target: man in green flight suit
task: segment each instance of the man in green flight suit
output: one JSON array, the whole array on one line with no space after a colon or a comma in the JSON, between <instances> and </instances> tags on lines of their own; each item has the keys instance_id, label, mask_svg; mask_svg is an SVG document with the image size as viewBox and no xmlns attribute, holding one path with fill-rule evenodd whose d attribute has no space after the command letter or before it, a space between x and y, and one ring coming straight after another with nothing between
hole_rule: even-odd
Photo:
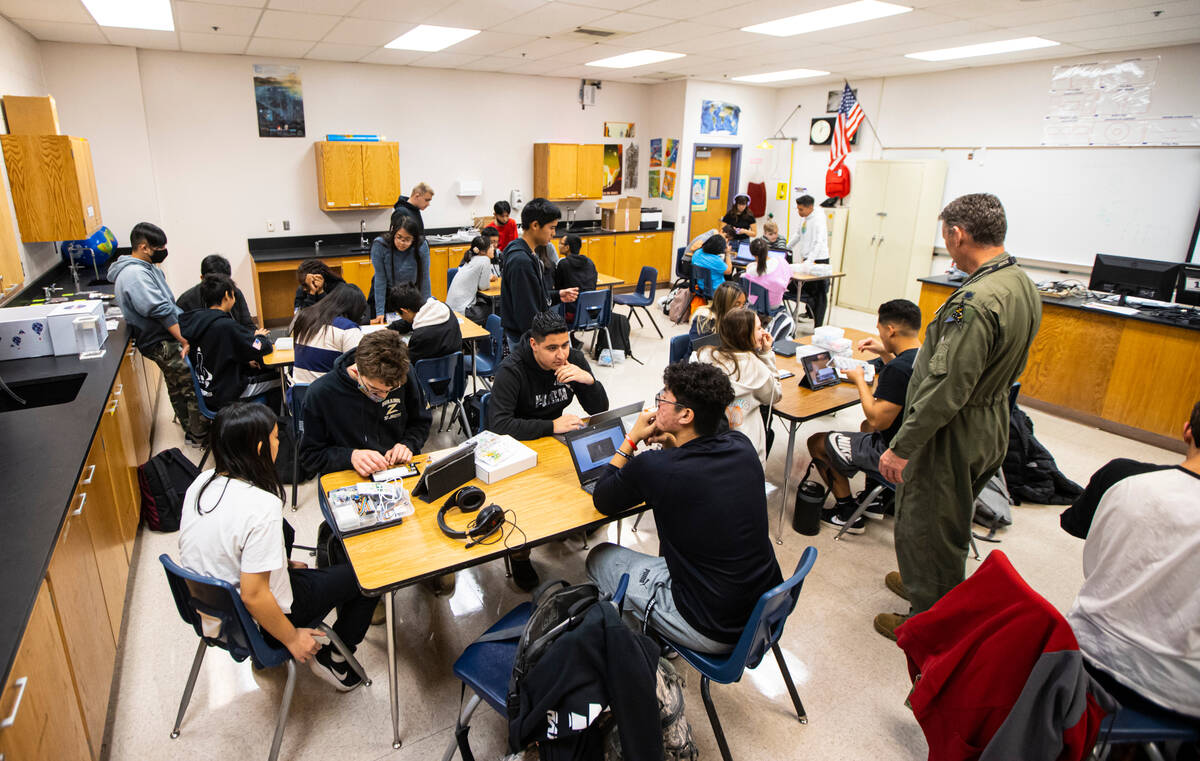
<instances>
[{"instance_id":1,"label":"man in green flight suit","mask_svg":"<svg viewBox=\"0 0 1200 761\"><path fill-rule=\"evenodd\" d=\"M1000 466L1007 450L1009 431L1009 389L1022 372L1041 317L1041 301L1032 282L1004 248L1007 222L1000 200L991 194L969 194L953 200L940 214L942 236L953 262L969 276L933 316L916 360L907 393L904 422L880 460L880 474L897 485L895 541L900 573L889 573L884 583L911 603L910 616L926 610L964 578L975 498ZM883 613L875 617L875 629L890 639L907 615Z\"/></svg>"}]
</instances>

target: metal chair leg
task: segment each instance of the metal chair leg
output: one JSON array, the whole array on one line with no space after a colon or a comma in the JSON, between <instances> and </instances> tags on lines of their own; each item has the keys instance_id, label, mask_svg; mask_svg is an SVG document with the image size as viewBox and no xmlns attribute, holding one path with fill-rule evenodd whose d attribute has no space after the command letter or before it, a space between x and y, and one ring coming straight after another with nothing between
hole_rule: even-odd
<instances>
[{"instance_id":1,"label":"metal chair leg","mask_svg":"<svg viewBox=\"0 0 1200 761\"><path fill-rule=\"evenodd\" d=\"M204 465L209 455L209 449L206 447L203 452L201 461L198 466L198 470L202 472L204 468Z\"/></svg>"},{"instance_id":2,"label":"metal chair leg","mask_svg":"<svg viewBox=\"0 0 1200 761\"><path fill-rule=\"evenodd\" d=\"M469 439L473 434L464 409L460 402L456 402L458 418L465 436Z\"/></svg>"},{"instance_id":3,"label":"metal chair leg","mask_svg":"<svg viewBox=\"0 0 1200 761\"><path fill-rule=\"evenodd\" d=\"M710 694L710 679L706 676L702 676L701 688L702 696L712 729L716 738L723 761L732 761L732 757Z\"/></svg>"},{"instance_id":4,"label":"metal chair leg","mask_svg":"<svg viewBox=\"0 0 1200 761\"><path fill-rule=\"evenodd\" d=\"M656 321L648 307L640 307L646 313L649 320L654 327L655 327L656 331L660 337L660 339L664 337L660 329L657 325Z\"/></svg>"},{"instance_id":5,"label":"metal chair leg","mask_svg":"<svg viewBox=\"0 0 1200 761\"><path fill-rule=\"evenodd\" d=\"M299 471L299 436L293 435L293 452L292 454L293 460L291 494L292 510L295 511L298 509L298 493Z\"/></svg>"},{"instance_id":6,"label":"metal chair leg","mask_svg":"<svg viewBox=\"0 0 1200 761\"><path fill-rule=\"evenodd\" d=\"M794 684L778 643L778 642L772 644L772 649L783 677L797 715L798 721L802 724L807 724L807 718L806 713Z\"/></svg>"},{"instance_id":7,"label":"metal chair leg","mask_svg":"<svg viewBox=\"0 0 1200 761\"><path fill-rule=\"evenodd\" d=\"M194 686L208 645L201 639L197 648L189 675L179 707L176 720L170 736L174 740L180 735L180 727L191 698Z\"/></svg>"},{"instance_id":8,"label":"metal chair leg","mask_svg":"<svg viewBox=\"0 0 1200 761\"><path fill-rule=\"evenodd\" d=\"M452 738L450 745L443 757L443 761L450 761L458 749L458 742L457 731L467 725L471 717L481 701L479 694L473 694L461 711L456 723L456 728L455 737Z\"/></svg>"},{"instance_id":9,"label":"metal chair leg","mask_svg":"<svg viewBox=\"0 0 1200 761\"><path fill-rule=\"evenodd\" d=\"M644 324L637 313L637 308L632 306L629 309L629 317L632 317L638 321L640 327L644 328Z\"/></svg>"},{"instance_id":10,"label":"metal chair leg","mask_svg":"<svg viewBox=\"0 0 1200 761\"><path fill-rule=\"evenodd\" d=\"M316 627L323 632L333 645L347 662L350 667L357 673L365 686L371 686L371 681L365 671L351 650L344 643L332 628L323 622Z\"/></svg>"},{"instance_id":11,"label":"metal chair leg","mask_svg":"<svg viewBox=\"0 0 1200 761\"><path fill-rule=\"evenodd\" d=\"M975 540L974 536L975 535L971 534L970 539L970 548L973 554L973 559L977 561L981 559Z\"/></svg>"},{"instance_id":12,"label":"metal chair leg","mask_svg":"<svg viewBox=\"0 0 1200 761\"><path fill-rule=\"evenodd\" d=\"M856 507L855 511L839 530L835 537L835 540L840 540L842 536L865 512L867 508L882 492L885 487L878 485L862 498Z\"/></svg>"},{"instance_id":13,"label":"metal chair leg","mask_svg":"<svg viewBox=\"0 0 1200 761\"><path fill-rule=\"evenodd\" d=\"M441 405L441 410L439 419L438 432L442 432L445 428L446 414L446 409L447 405Z\"/></svg>"},{"instance_id":14,"label":"metal chair leg","mask_svg":"<svg viewBox=\"0 0 1200 761\"><path fill-rule=\"evenodd\" d=\"M639 513L635 520L631 530L633 532L638 532L638 526L641 520L645 514L645 510L644 512Z\"/></svg>"},{"instance_id":15,"label":"metal chair leg","mask_svg":"<svg viewBox=\"0 0 1200 761\"><path fill-rule=\"evenodd\" d=\"M295 661L290 660L286 662L288 675L280 705L275 730L268 761L277 761L279 750L287 720L294 691L296 675L296 668Z\"/></svg>"}]
</instances>

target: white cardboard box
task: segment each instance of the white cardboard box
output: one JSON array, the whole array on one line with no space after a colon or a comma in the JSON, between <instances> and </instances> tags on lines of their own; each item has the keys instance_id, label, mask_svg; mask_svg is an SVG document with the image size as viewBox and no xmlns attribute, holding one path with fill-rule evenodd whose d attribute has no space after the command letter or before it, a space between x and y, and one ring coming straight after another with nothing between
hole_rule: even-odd
<instances>
[{"instance_id":1,"label":"white cardboard box","mask_svg":"<svg viewBox=\"0 0 1200 761\"><path fill-rule=\"evenodd\" d=\"M15 307L0 309L0 360L19 359L53 355L53 347L47 317L57 305L33 305L22 307Z\"/></svg>"},{"instance_id":2,"label":"white cardboard box","mask_svg":"<svg viewBox=\"0 0 1200 761\"><path fill-rule=\"evenodd\" d=\"M107 338L107 329L104 314L104 301L96 300L70 302L58 305L47 317L55 356L59 356L79 354L80 350L76 344L74 320L82 316L93 316L97 318L101 338L100 343L102 347Z\"/></svg>"},{"instance_id":3,"label":"white cardboard box","mask_svg":"<svg viewBox=\"0 0 1200 761\"><path fill-rule=\"evenodd\" d=\"M476 442L475 458L477 479L490 484L533 467L537 465L537 452L508 435L500 435L487 431L483 431L470 439Z\"/></svg>"}]
</instances>

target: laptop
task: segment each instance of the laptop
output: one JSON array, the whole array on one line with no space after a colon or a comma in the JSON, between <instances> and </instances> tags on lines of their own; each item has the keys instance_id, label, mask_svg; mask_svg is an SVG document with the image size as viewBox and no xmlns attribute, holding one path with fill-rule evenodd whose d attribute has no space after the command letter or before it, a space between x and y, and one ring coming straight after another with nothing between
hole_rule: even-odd
<instances>
[{"instance_id":1,"label":"laptop","mask_svg":"<svg viewBox=\"0 0 1200 761\"><path fill-rule=\"evenodd\" d=\"M734 264L744 267L755 260L754 256L750 253L749 244L744 242L739 247L736 254L733 259Z\"/></svg>"},{"instance_id":2,"label":"laptop","mask_svg":"<svg viewBox=\"0 0 1200 761\"><path fill-rule=\"evenodd\" d=\"M604 423L570 432L565 434L566 444L582 488L585 492L592 494L596 484L604 471L604 466L610 462L617 450L625 440L625 429L620 417Z\"/></svg>"},{"instance_id":3,"label":"laptop","mask_svg":"<svg viewBox=\"0 0 1200 761\"><path fill-rule=\"evenodd\" d=\"M601 425L613 420L627 421L631 430L632 423L644 408L643 402L637 401L583 418L585 428ZM553 434L554 438L566 444L566 434Z\"/></svg>"}]
</instances>

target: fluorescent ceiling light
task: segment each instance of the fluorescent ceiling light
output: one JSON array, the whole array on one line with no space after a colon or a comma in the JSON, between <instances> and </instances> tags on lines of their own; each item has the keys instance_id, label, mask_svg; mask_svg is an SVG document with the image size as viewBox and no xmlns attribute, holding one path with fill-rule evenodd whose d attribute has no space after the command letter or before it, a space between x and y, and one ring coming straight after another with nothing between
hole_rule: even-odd
<instances>
[{"instance_id":1,"label":"fluorescent ceiling light","mask_svg":"<svg viewBox=\"0 0 1200 761\"><path fill-rule=\"evenodd\" d=\"M164 31L175 31L169 0L82 0L86 8L100 26Z\"/></svg>"},{"instance_id":2,"label":"fluorescent ceiling light","mask_svg":"<svg viewBox=\"0 0 1200 761\"><path fill-rule=\"evenodd\" d=\"M744 27L741 31L785 37L883 18L913 11L911 7L873 0L861 0L854 2Z\"/></svg>"},{"instance_id":3,"label":"fluorescent ceiling light","mask_svg":"<svg viewBox=\"0 0 1200 761\"><path fill-rule=\"evenodd\" d=\"M392 49L434 52L447 48L480 33L480 30L429 25L421 24L385 45L385 48Z\"/></svg>"},{"instance_id":4,"label":"fluorescent ceiling light","mask_svg":"<svg viewBox=\"0 0 1200 761\"><path fill-rule=\"evenodd\" d=\"M733 77L732 80L737 81L756 83L765 83L821 76L827 75L831 72L799 68L766 73Z\"/></svg>"},{"instance_id":5,"label":"fluorescent ceiling light","mask_svg":"<svg viewBox=\"0 0 1200 761\"><path fill-rule=\"evenodd\" d=\"M906 54L905 57L927 61L939 61L989 55L1034 49L1059 45L1059 42L1038 37L1025 37L986 43Z\"/></svg>"},{"instance_id":6,"label":"fluorescent ceiling light","mask_svg":"<svg viewBox=\"0 0 1200 761\"><path fill-rule=\"evenodd\" d=\"M587 63L584 65L609 68L630 68L684 57L686 54L645 49L598 60Z\"/></svg>"}]
</instances>

